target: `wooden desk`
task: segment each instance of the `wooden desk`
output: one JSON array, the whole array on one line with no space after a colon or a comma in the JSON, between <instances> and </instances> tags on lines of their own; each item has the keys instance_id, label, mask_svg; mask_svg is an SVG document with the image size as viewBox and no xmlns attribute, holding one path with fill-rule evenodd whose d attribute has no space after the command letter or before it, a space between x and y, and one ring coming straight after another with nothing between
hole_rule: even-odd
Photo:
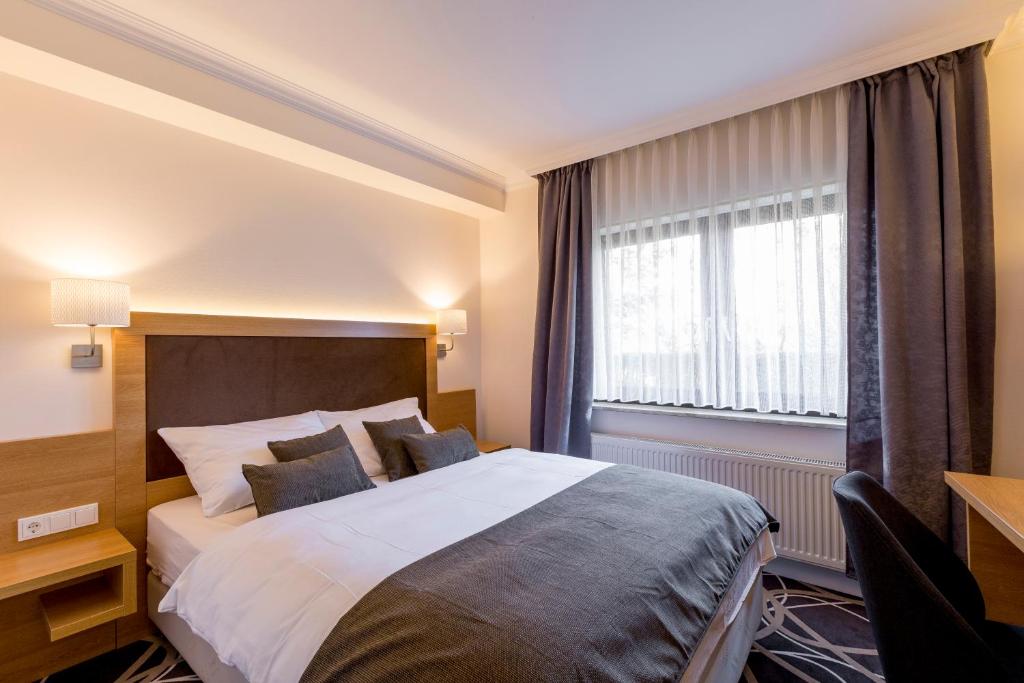
<instances>
[{"instance_id":1,"label":"wooden desk","mask_svg":"<svg viewBox=\"0 0 1024 683\"><path fill-rule=\"evenodd\" d=\"M987 618L1017 625L1024 625L1024 479L1017 479L961 473L945 472L945 481L967 504L967 540L968 564L984 595Z\"/></svg>"}]
</instances>

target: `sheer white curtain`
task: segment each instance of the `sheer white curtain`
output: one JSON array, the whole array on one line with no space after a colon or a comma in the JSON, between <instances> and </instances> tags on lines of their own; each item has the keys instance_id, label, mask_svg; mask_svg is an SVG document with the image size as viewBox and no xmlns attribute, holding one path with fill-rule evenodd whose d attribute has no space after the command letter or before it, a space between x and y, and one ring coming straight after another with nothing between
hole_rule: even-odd
<instances>
[{"instance_id":1,"label":"sheer white curtain","mask_svg":"<svg viewBox=\"0 0 1024 683\"><path fill-rule=\"evenodd\" d=\"M594 236L595 400L600 400L846 416L846 362L846 88L841 86L597 158L594 176Z\"/></svg>"}]
</instances>

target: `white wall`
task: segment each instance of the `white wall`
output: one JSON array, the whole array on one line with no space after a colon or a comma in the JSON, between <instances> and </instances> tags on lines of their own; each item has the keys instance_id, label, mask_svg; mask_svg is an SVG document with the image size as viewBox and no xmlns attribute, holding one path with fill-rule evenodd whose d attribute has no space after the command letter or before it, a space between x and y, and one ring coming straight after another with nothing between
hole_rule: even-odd
<instances>
[{"instance_id":1,"label":"white wall","mask_svg":"<svg viewBox=\"0 0 1024 683\"><path fill-rule=\"evenodd\" d=\"M1024 419L1021 414L1024 401L1024 266L1024 107L1024 41L1019 41L1015 48L994 51L987 60L990 103L996 250L997 320L995 404L993 474L1024 478Z\"/></svg>"},{"instance_id":2,"label":"white wall","mask_svg":"<svg viewBox=\"0 0 1024 683\"><path fill-rule=\"evenodd\" d=\"M459 348L438 364L440 389L480 387L480 228L474 219L358 185L84 99L3 75L0 82L0 399L0 439L16 439L108 428L111 423L110 351L102 371L70 370L67 357L69 343L87 341L86 331L49 326L49 279L67 275L122 280L132 285L133 309L227 314L430 322L435 308L454 306L468 309L470 334L459 340Z\"/></svg>"},{"instance_id":3,"label":"white wall","mask_svg":"<svg viewBox=\"0 0 1024 683\"><path fill-rule=\"evenodd\" d=\"M518 447L529 447L530 398L537 278L537 184L531 183L524 187L511 190L506 194L506 212L499 218L481 220L480 252L482 317L484 334L481 355L483 370L480 421L480 432L487 439L510 443Z\"/></svg>"}]
</instances>

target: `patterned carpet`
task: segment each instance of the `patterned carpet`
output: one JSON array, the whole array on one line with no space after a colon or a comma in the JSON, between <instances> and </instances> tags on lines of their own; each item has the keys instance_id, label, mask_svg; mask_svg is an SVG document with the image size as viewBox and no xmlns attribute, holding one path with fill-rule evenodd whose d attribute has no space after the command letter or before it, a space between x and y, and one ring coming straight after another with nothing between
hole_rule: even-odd
<instances>
[{"instance_id":1,"label":"patterned carpet","mask_svg":"<svg viewBox=\"0 0 1024 683\"><path fill-rule=\"evenodd\" d=\"M780 681L824 681L851 682L882 681L881 668L863 603L860 599L766 573L764 579L766 601L761 624L745 668L743 681L751 683L774 683Z\"/></svg>"},{"instance_id":2,"label":"patterned carpet","mask_svg":"<svg viewBox=\"0 0 1024 683\"><path fill-rule=\"evenodd\" d=\"M743 675L743 683L772 683L798 681L866 682L883 680L880 667L862 602L855 598L766 573L764 579L766 602L760 627ZM45 678L44 683L173 683L199 680L174 649L162 640L142 640Z\"/></svg>"}]
</instances>

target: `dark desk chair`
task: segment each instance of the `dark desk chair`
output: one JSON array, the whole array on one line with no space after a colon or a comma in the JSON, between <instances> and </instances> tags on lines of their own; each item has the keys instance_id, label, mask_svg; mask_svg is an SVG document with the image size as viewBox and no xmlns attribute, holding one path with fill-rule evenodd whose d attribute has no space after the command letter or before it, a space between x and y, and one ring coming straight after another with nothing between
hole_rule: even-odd
<instances>
[{"instance_id":1,"label":"dark desk chair","mask_svg":"<svg viewBox=\"0 0 1024 683\"><path fill-rule=\"evenodd\" d=\"M892 683L908 681L1024 682L1024 630L985 620L985 603L974 576L952 550L869 475L855 471L838 479L833 487L887 682Z\"/></svg>"}]
</instances>

